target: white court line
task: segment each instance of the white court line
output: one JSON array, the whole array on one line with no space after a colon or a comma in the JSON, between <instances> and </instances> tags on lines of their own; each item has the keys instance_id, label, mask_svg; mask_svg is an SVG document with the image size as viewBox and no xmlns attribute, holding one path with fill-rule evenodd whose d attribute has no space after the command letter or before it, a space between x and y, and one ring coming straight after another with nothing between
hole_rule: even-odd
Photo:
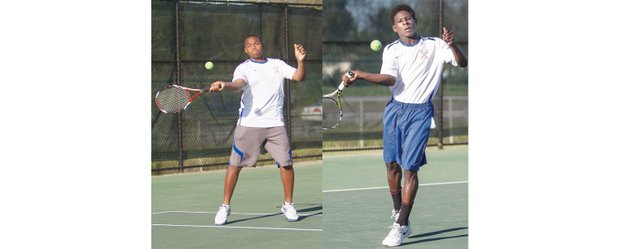
<instances>
[{"instance_id":1,"label":"white court line","mask_svg":"<svg viewBox=\"0 0 620 249\"><path fill-rule=\"evenodd\" d=\"M338 192L357 191L362 190L384 189L386 189L389 187L387 186L382 186L378 187L374 187L358 188L341 189L325 190L322 191L323 193ZM468 181L457 181L453 182L449 182L433 183L421 184L418 186L427 186L444 185L459 184L468 183Z\"/></svg>"},{"instance_id":2,"label":"white court line","mask_svg":"<svg viewBox=\"0 0 620 249\"><path fill-rule=\"evenodd\" d=\"M177 213L198 214L215 214L218 212L198 211L162 211L158 212L153 212L152 215L162 214L173 213ZM280 215L283 213L243 213L231 212L231 215L237 215L258 216L263 216L272 215L277 216L275 215ZM322 214L306 214L298 213L298 216L322 216Z\"/></svg>"},{"instance_id":3,"label":"white court line","mask_svg":"<svg viewBox=\"0 0 620 249\"><path fill-rule=\"evenodd\" d=\"M297 228L293 228L271 227L253 227L239 226L235 226L223 225L225 226L217 225L188 225L166 224L152 224L152 226L174 227L180 227L201 228L219 228L240 229L265 230L278 230L299 231L322 231L322 229L313 229Z\"/></svg>"}]
</instances>

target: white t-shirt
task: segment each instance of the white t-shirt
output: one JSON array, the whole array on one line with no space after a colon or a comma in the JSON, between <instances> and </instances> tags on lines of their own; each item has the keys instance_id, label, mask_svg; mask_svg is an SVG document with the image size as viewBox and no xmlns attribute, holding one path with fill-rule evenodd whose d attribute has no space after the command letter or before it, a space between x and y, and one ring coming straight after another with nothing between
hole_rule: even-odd
<instances>
[{"instance_id":1,"label":"white t-shirt","mask_svg":"<svg viewBox=\"0 0 620 249\"><path fill-rule=\"evenodd\" d=\"M233 76L233 81L237 79L243 79L246 83L243 87L243 92L239 112L238 125L249 127L275 127L284 125L283 109L284 99L284 79L292 79L296 69L287 64L283 60L272 58L266 58L266 62L260 62L249 59L238 66L235 70Z\"/></svg>"},{"instance_id":2,"label":"white t-shirt","mask_svg":"<svg viewBox=\"0 0 620 249\"><path fill-rule=\"evenodd\" d=\"M455 66L457 65L454 55L448 44L440 38L432 37L422 37L414 45L407 45L398 40L386 46L383 52L381 74L387 74L396 77L395 84L390 89L395 100L404 103L426 103L433 98L439 86L444 63L450 63Z\"/></svg>"}]
</instances>

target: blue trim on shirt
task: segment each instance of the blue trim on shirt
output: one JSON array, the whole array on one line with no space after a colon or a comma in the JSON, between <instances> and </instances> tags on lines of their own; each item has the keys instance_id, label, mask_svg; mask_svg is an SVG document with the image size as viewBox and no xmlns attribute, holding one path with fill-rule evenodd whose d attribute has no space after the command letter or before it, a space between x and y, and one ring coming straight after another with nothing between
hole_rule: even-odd
<instances>
[{"instance_id":1,"label":"blue trim on shirt","mask_svg":"<svg viewBox=\"0 0 620 249\"><path fill-rule=\"evenodd\" d=\"M243 112L245 109L245 107L244 107L240 109L239 115L239 119L241 119L243 116Z\"/></svg>"},{"instance_id":2,"label":"blue trim on shirt","mask_svg":"<svg viewBox=\"0 0 620 249\"><path fill-rule=\"evenodd\" d=\"M264 62L254 60L250 58L249 60L252 62L260 64L264 64L268 62L268 57L267 59L266 57Z\"/></svg>"},{"instance_id":3,"label":"blue trim on shirt","mask_svg":"<svg viewBox=\"0 0 620 249\"><path fill-rule=\"evenodd\" d=\"M399 38L398 42L399 41L401 45L409 47L412 47L418 44L422 39L422 37L419 38L421 39L416 40L416 42L415 43L410 45L405 43L401 40Z\"/></svg>"},{"instance_id":4,"label":"blue trim on shirt","mask_svg":"<svg viewBox=\"0 0 620 249\"><path fill-rule=\"evenodd\" d=\"M386 49L388 49L392 46L396 44L398 44L399 40L398 40L396 41L395 41L386 46Z\"/></svg>"}]
</instances>

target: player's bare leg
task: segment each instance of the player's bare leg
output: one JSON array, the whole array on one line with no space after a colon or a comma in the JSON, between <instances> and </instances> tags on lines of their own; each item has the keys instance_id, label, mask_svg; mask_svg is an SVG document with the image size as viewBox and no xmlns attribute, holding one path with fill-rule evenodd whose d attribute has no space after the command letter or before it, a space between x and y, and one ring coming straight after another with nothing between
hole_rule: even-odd
<instances>
[{"instance_id":1,"label":"player's bare leg","mask_svg":"<svg viewBox=\"0 0 620 249\"><path fill-rule=\"evenodd\" d=\"M223 203L219 208L218 212L216 214L214 221L215 225L223 225L227 223L227 218L231 212L230 204L233 192L237 182L239 174L242 168L243 167L229 166L227 170L225 181L224 192L224 199Z\"/></svg>"},{"instance_id":2,"label":"player's bare leg","mask_svg":"<svg viewBox=\"0 0 620 249\"><path fill-rule=\"evenodd\" d=\"M224 199L223 203L230 206L230 202L237 182L242 167L233 166L229 166L227 169L225 181L224 192Z\"/></svg>"},{"instance_id":3,"label":"player's bare leg","mask_svg":"<svg viewBox=\"0 0 620 249\"><path fill-rule=\"evenodd\" d=\"M382 242L382 245L391 247L400 245L404 239L408 237L413 232L408 223L408 219L411 208L412 199L410 194L417 191L417 174L411 174L418 172L413 172L402 169L398 163L393 162L391 163L386 163L387 175L389 188L393 199L395 208L400 199L401 201L397 213L393 212L393 216L396 220L392 225L389 233ZM401 177L404 177L404 184L401 189ZM395 191L399 191L401 195L396 194ZM416 181L413 181L414 177Z\"/></svg>"},{"instance_id":4,"label":"player's bare leg","mask_svg":"<svg viewBox=\"0 0 620 249\"><path fill-rule=\"evenodd\" d=\"M397 220L401 205L402 200L401 193L401 186L402 170L397 162L392 162L390 163L386 163L386 170L387 178L390 194L392 198L393 202L392 218Z\"/></svg>"},{"instance_id":5,"label":"player's bare leg","mask_svg":"<svg viewBox=\"0 0 620 249\"><path fill-rule=\"evenodd\" d=\"M294 171L293 166L281 166L280 169L280 175L283 187L284 193L284 202L282 206L281 210L288 221L297 221L298 219L297 211L295 209L293 203L294 177Z\"/></svg>"},{"instance_id":6,"label":"player's bare leg","mask_svg":"<svg viewBox=\"0 0 620 249\"><path fill-rule=\"evenodd\" d=\"M400 216L396 222L402 225L409 225L409 217L414 200L416 196L419 184L418 177L418 171L412 171L404 170L404 184L402 190L402 202L400 212Z\"/></svg>"},{"instance_id":7,"label":"player's bare leg","mask_svg":"<svg viewBox=\"0 0 620 249\"><path fill-rule=\"evenodd\" d=\"M287 203L292 203L293 198L294 182L294 171L293 166L286 166L284 167L280 167L280 175L283 187L284 193L284 201Z\"/></svg>"}]
</instances>

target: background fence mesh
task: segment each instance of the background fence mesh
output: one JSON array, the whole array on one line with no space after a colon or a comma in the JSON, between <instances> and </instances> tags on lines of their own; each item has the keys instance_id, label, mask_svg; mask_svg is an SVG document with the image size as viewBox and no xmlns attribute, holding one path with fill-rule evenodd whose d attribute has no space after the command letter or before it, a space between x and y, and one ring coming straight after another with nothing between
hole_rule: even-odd
<instances>
[{"instance_id":1,"label":"background fence mesh","mask_svg":"<svg viewBox=\"0 0 620 249\"><path fill-rule=\"evenodd\" d=\"M468 55L468 0L417 0L412 1L392 0L348 0L271 2L259 1L154 1L152 7L152 96L166 85L175 83L191 87L200 87L217 80L231 80L235 67L247 58L243 51L243 40L247 34L256 34L262 37L266 57L281 58L296 68L292 43L303 43L308 52L306 59L306 81L302 83L293 82L287 83L286 123L293 149L294 158L320 159L323 151L381 148L382 111L390 96L389 88L362 81L344 91L345 118L337 129L326 131L321 130L320 95L334 90L344 72L353 69L379 73L381 64L381 52L370 51L369 42L377 38L385 45L398 38L391 28L390 11L397 4L408 4L414 8L418 21L417 32L425 36L439 36L442 25L455 32L457 45ZM152 102L152 168L154 173L215 167L227 165L233 131L238 113L240 95L226 91L221 93L209 93L202 96L181 114L162 114ZM437 96L434 101L438 129L432 130L429 145L468 143L468 82L467 69L447 65L443 72L442 96ZM215 67L211 70L205 70L205 61L214 61ZM268 154L262 154L260 161L274 163Z\"/></svg>"}]
</instances>

